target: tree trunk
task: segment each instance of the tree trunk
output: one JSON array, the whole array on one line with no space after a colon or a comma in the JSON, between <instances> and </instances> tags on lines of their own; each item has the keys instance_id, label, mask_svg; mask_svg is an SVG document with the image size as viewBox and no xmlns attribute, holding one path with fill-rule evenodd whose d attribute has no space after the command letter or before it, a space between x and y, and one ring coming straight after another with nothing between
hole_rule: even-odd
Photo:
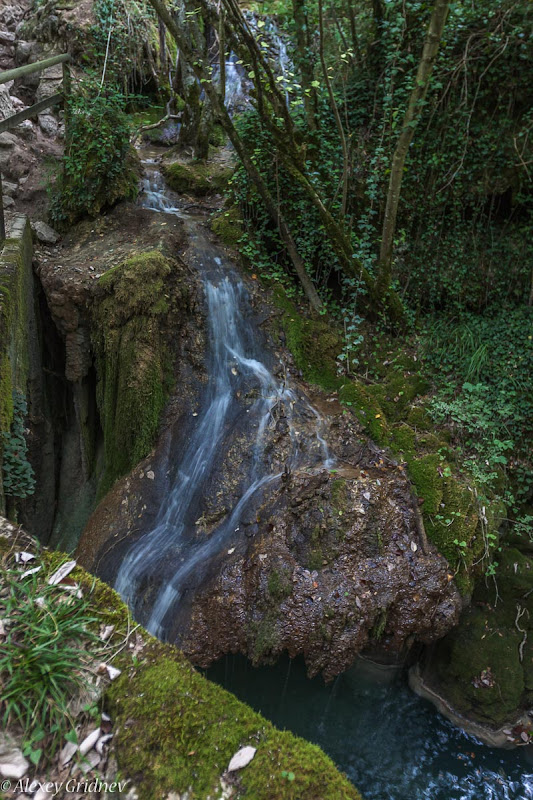
<instances>
[{"instance_id":1,"label":"tree trunk","mask_svg":"<svg viewBox=\"0 0 533 800\"><path fill-rule=\"evenodd\" d=\"M423 102L427 94L430 79L437 56L449 8L449 0L435 0L415 81L403 122L402 130L398 139L392 161L383 227L378 278L378 290L383 290L390 285L392 272L393 244L405 162L410 144L423 107Z\"/></svg>"},{"instance_id":2,"label":"tree trunk","mask_svg":"<svg viewBox=\"0 0 533 800\"><path fill-rule=\"evenodd\" d=\"M302 83L304 109L308 126L311 131L317 131L317 99L316 88L312 85L314 78L313 60L311 56L307 14L305 6L305 0L292 0L293 15L295 26L297 47L296 52L297 65L299 69Z\"/></svg>"},{"instance_id":3,"label":"tree trunk","mask_svg":"<svg viewBox=\"0 0 533 800\"><path fill-rule=\"evenodd\" d=\"M312 281L306 271L304 262L300 256L289 228L279 208L276 204L265 182L247 152L226 108L222 103L216 88L210 79L211 75L203 60L196 57L188 31L177 23L170 14L164 0L149 0L150 4L164 21L168 30L175 40L182 56L182 68L185 61L191 65L196 77L202 84L215 114L226 132L247 172L262 199L269 214L278 227L282 240L286 247L303 289L313 309L320 312L323 307Z\"/></svg>"}]
</instances>

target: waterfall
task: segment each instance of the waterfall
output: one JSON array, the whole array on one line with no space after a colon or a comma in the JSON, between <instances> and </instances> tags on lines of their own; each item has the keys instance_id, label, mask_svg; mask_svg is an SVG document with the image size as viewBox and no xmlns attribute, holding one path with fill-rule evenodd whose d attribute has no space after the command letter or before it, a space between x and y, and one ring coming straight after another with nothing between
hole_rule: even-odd
<instances>
[{"instance_id":1,"label":"waterfall","mask_svg":"<svg viewBox=\"0 0 533 800\"><path fill-rule=\"evenodd\" d=\"M316 409L289 385L287 379L277 380L261 358L261 346L250 318L250 303L247 290L241 278L225 266L218 255L202 252L208 331L208 350L206 360L208 382L188 445L174 469L167 501L160 509L153 528L131 545L122 562L115 581L115 588L155 636L165 637L165 619L171 610L178 607L186 579L190 576L201 577L212 559L223 552L228 538L238 530L241 516L252 499L257 497L263 488L281 478L282 472L266 462L265 451L269 429L275 422L274 415L281 409L289 424L292 446L285 468L293 470L303 465L329 468L333 465L324 436L324 420ZM243 409L236 398L254 386L255 400L246 410L248 426L254 431L250 463L241 497L222 523L202 542L194 538L196 515L204 497L206 485L229 430ZM167 196L161 176L154 169L144 181L141 201L144 206L163 213L180 214L179 210ZM295 408L315 423L315 445L302 448L294 424ZM141 612L141 585L159 584L149 612Z\"/></svg>"}]
</instances>

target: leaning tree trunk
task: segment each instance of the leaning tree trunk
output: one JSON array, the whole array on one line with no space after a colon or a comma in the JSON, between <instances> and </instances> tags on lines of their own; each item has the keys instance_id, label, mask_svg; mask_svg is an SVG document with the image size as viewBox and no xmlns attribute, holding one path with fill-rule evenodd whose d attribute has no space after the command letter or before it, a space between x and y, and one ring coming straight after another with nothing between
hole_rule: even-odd
<instances>
[{"instance_id":1,"label":"leaning tree trunk","mask_svg":"<svg viewBox=\"0 0 533 800\"><path fill-rule=\"evenodd\" d=\"M392 161L383 227L378 278L378 293L390 285L392 272L393 244L405 162L410 144L423 107L423 102L427 94L430 79L437 56L449 8L449 0L435 0L415 81L403 122L402 130L398 139Z\"/></svg>"},{"instance_id":2,"label":"leaning tree trunk","mask_svg":"<svg viewBox=\"0 0 533 800\"><path fill-rule=\"evenodd\" d=\"M201 81L214 113L230 139L236 152L263 201L269 214L277 226L282 240L288 252L303 289L312 307L317 311L321 311L323 306L314 286L306 271L305 266L289 228L279 207L275 202L262 176L250 157L221 99L217 88L211 80L211 74L202 60L198 58L191 40L191 31L172 17L164 0L148 0L153 8L164 21L168 30L175 40L182 58L182 69L187 62L198 81Z\"/></svg>"}]
</instances>

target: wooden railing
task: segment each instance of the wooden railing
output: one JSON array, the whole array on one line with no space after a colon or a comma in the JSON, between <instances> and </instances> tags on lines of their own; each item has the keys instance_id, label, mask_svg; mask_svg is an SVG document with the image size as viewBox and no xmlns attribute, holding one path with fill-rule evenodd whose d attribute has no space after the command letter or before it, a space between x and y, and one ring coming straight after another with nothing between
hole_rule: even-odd
<instances>
[{"instance_id":1,"label":"wooden railing","mask_svg":"<svg viewBox=\"0 0 533 800\"><path fill-rule=\"evenodd\" d=\"M0 72L0 84L41 71L58 64L63 64L63 91L46 98L23 110L5 119L0 121L0 133L10 130L22 122L37 115L43 111L62 101L70 93L71 85L71 78L68 63L70 59L70 54L63 54L10 70ZM5 225L3 205L2 178L0 172L0 243L5 239Z\"/></svg>"}]
</instances>

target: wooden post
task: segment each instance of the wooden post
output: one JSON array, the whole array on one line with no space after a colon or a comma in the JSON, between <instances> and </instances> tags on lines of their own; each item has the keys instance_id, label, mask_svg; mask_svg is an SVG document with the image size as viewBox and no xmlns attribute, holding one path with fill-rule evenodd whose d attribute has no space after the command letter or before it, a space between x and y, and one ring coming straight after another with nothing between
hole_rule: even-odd
<instances>
[{"instance_id":1,"label":"wooden post","mask_svg":"<svg viewBox=\"0 0 533 800\"><path fill-rule=\"evenodd\" d=\"M65 128L65 146L68 142L68 130L70 122L69 117L69 104L72 87L70 67L65 61L62 66L63 76L64 120Z\"/></svg>"},{"instance_id":2,"label":"wooden post","mask_svg":"<svg viewBox=\"0 0 533 800\"><path fill-rule=\"evenodd\" d=\"M3 202L2 177L0 171L0 245L4 241L6 237L5 224Z\"/></svg>"}]
</instances>

